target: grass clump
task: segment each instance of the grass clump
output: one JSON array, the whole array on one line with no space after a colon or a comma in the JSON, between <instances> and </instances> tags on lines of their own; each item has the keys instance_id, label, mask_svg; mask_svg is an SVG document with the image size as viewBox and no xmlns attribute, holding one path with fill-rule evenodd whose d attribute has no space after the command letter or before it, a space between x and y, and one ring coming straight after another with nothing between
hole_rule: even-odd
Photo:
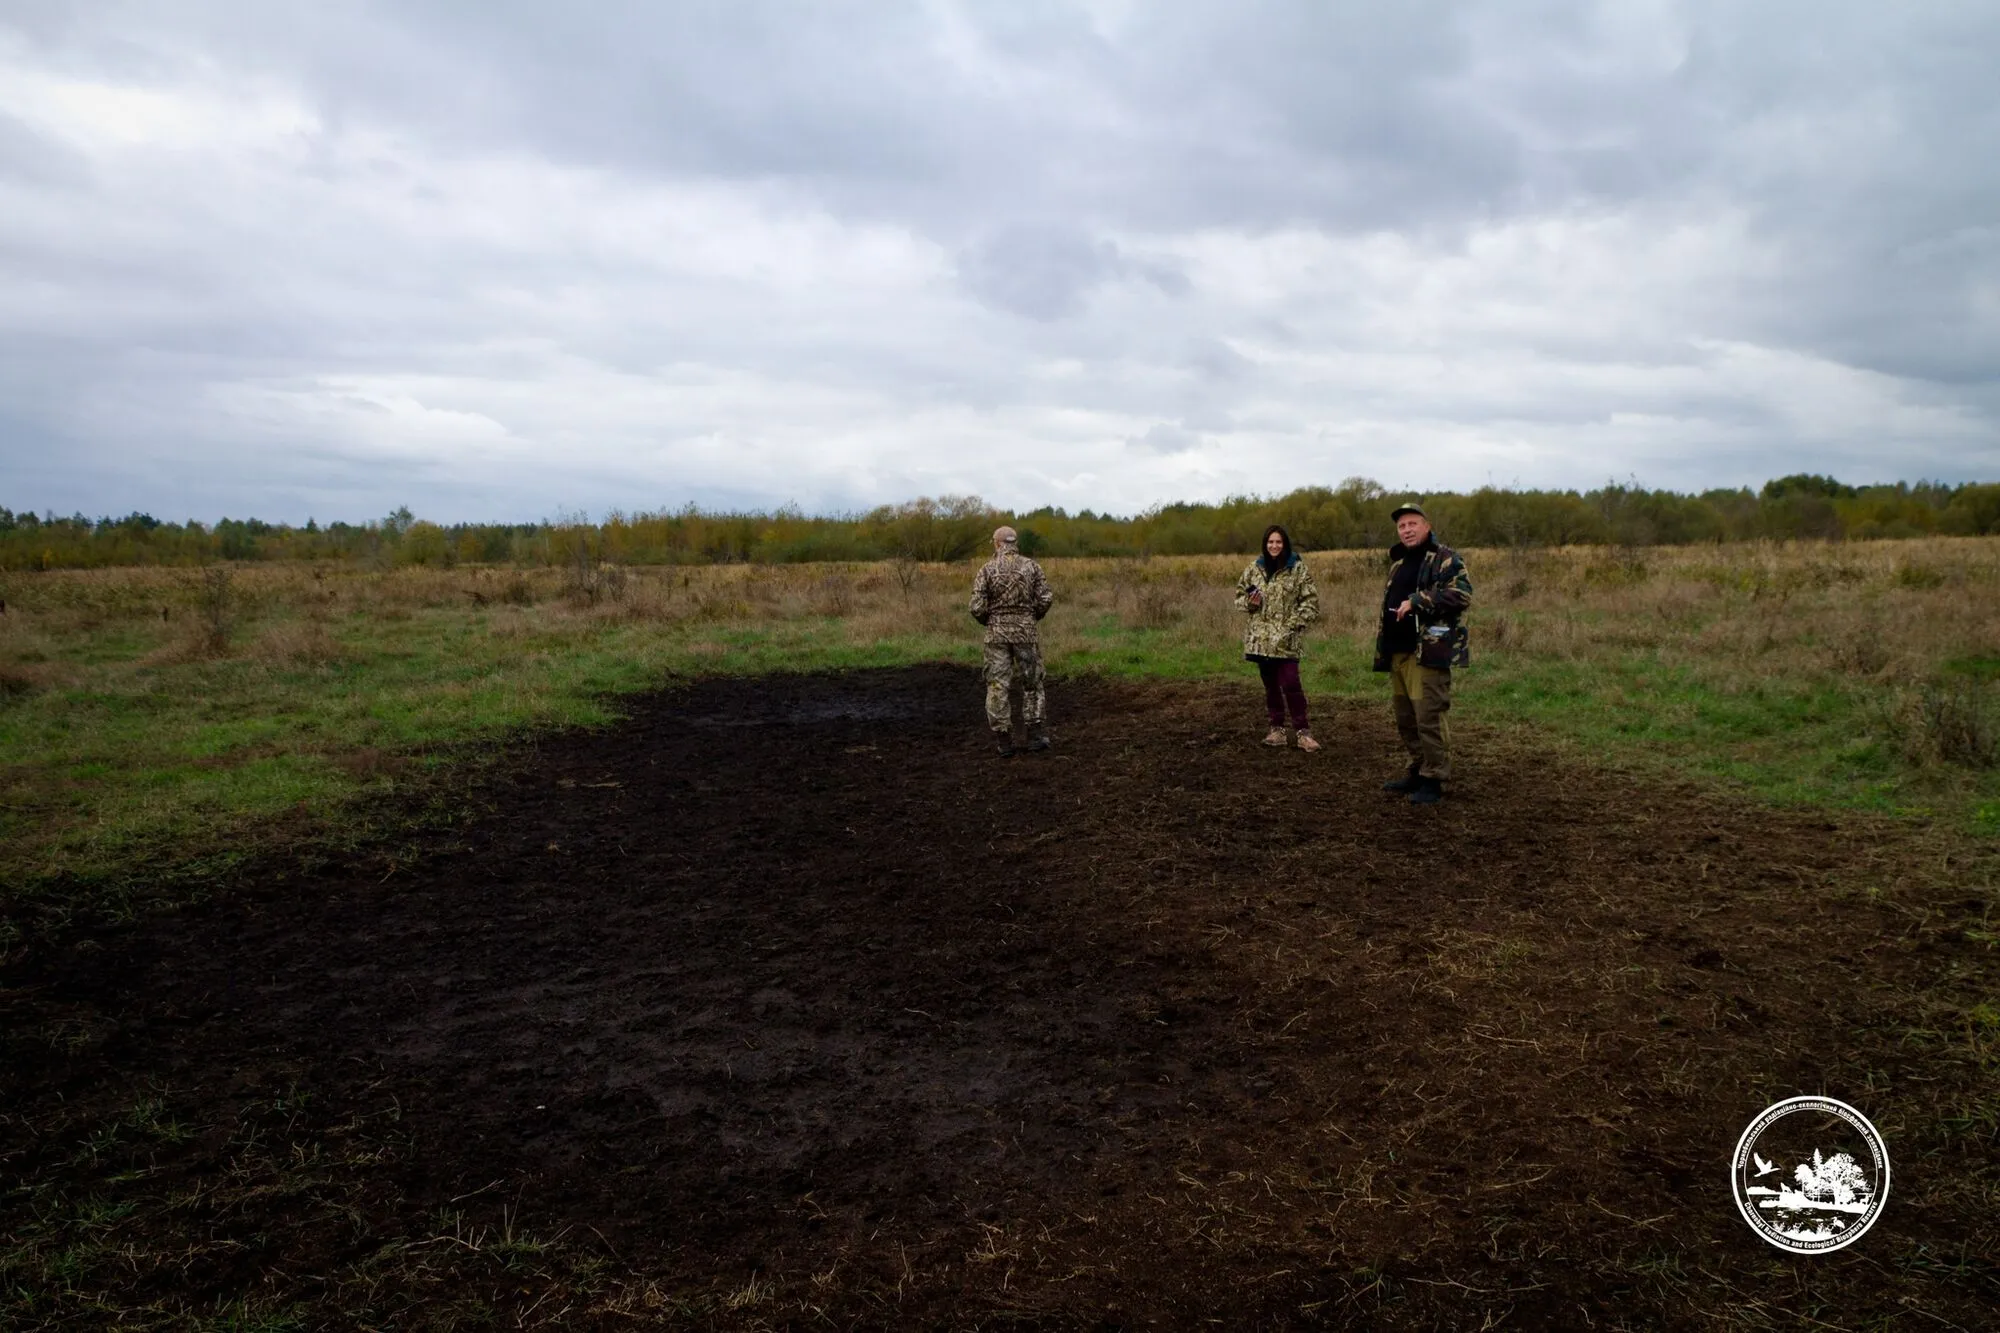
<instances>
[{"instance_id":1,"label":"grass clump","mask_svg":"<svg viewBox=\"0 0 2000 1333\"><path fill-rule=\"evenodd\" d=\"M1904 696L1899 716L1907 753L1917 762L1933 761L1973 769L1990 770L2000 763L2000 703L1991 684L1976 680L1959 679L1927 682Z\"/></svg>"}]
</instances>

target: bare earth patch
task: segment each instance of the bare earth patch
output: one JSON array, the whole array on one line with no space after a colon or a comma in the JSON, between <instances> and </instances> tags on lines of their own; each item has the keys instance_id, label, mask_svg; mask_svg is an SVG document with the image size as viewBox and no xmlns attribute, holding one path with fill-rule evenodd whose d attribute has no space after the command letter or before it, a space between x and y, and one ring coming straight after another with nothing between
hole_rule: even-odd
<instances>
[{"instance_id":1,"label":"bare earth patch","mask_svg":"<svg viewBox=\"0 0 2000 1333\"><path fill-rule=\"evenodd\" d=\"M1735 1327L1990 1326L2000 1311L2000 1061L1991 869L1912 825L1791 813L1587 770L1470 726L1462 778L1443 807L1421 812L1377 790L1399 767L1383 708L1323 713L1321 755L1267 751L1249 687L1058 683L1055 752L1001 762L985 748L974 673L943 667L700 684L625 703L630 721L524 750L466 835L410 864L373 862L250 883L211 905L23 962L1 980L0 1231L23 1238L0 1263L8 1318L26 1328L253 1311L315 1325L628 1327L634 1316L698 1326L1023 1326ZM1736 1216L1727 1176L1736 1135L1770 1101L1819 1091L1859 1104L1887 1136L1896 1178L1883 1220L1849 1250L1808 1260L1770 1250Z\"/></svg>"}]
</instances>

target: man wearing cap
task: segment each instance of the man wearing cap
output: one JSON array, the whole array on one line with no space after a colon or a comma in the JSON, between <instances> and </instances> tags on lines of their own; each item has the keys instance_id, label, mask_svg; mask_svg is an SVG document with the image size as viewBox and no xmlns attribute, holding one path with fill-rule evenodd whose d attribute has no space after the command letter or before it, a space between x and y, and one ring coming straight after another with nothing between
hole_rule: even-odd
<instances>
[{"instance_id":1,"label":"man wearing cap","mask_svg":"<svg viewBox=\"0 0 2000 1333\"><path fill-rule=\"evenodd\" d=\"M1384 784L1385 790L1405 794L1412 804L1428 805L1440 802L1451 765L1446 715L1450 707L1451 667L1467 663L1464 631L1458 622L1472 599L1472 585L1460 555L1437 541L1422 507L1406 502L1391 513L1399 541L1390 548L1391 569L1384 597L1374 670L1391 674L1394 713L1399 733L1411 760L1407 774Z\"/></svg>"},{"instance_id":2,"label":"man wearing cap","mask_svg":"<svg viewBox=\"0 0 2000 1333\"><path fill-rule=\"evenodd\" d=\"M1016 530L1004 525L993 533L994 557L977 573L969 607L971 615L985 627L986 716L1000 756L1013 756L1009 692L1017 683L1022 691L1024 721L1030 730L1029 749L1045 750L1052 744L1045 717L1044 670L1038 643L1037 622L1047 614L1055 600L1040 565L1018 552Z\"/></svg>"}]
</instances>

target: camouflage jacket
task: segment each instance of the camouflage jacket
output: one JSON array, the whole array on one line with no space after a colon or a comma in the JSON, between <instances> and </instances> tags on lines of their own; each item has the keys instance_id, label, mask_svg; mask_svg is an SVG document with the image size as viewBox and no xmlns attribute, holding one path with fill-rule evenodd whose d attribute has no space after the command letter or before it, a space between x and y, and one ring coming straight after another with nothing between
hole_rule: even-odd
<instances>
[{"instance_id":1,"label":"camouflage jacket","mask_svg":"<svg viewBox=\"0 0 2000 1333\"><path fill-rule=\"evenodd\" d=\"M1235 607L1249 615L1243 642L1244 656L1295 659L1301 655L1303 633L1319 616L1319 602L1315 583L1305 563L1294 553L1286 566L1274 574L1266 573L1261 560L1253 560L1239 579L1235 597ZM1262 607L1253 610L1247 597L1253 588L1262 593Z\"/></svg>"},{"instance_id":2,"label":"camouflage jacket","mask_svg":"<svg viewBox=\"0 0 2000 1333\"><path fill-rule=\"evenodd\" d=\"M1055 598L1038 563L1011 550L989 560L976 575L969 607L971 615L987 628L983 640L989 643L1037 643L1036 623L1048 613Z\"/></svg>"},{"instance_id":3,"label":"camouflage jacket","mask_svg":"<svg viewBox=\"0 0 2000 1333\"><path fill-rule=\"evenodd\" d=\"M1431 625L1456 625L1472 601L1473 589L1463 558L1452 548L1433 541L1430 549L1425 552L1410 599L1419 630ZM1390 671L1390 654L1382 634L1378 633L1373 670ZM1392 565L1390 579L1394 578L1394 561L1399 549L1393 546L1390 550Z\"/></svg>"}]
</instances>

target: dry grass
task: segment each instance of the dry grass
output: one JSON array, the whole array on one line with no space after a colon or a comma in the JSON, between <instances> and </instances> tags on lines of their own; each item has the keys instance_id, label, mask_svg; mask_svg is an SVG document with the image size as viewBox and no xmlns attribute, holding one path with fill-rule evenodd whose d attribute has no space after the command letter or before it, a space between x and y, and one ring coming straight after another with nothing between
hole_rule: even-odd
<instances>
[{"instance_id":1,"label":"dry grass","mask_svg":"<svg viewBox=\"0 0 2000 1333\"><path fill-rule=\"evenodd\" d=\"M9 575L4 594L14 611L0 620L0 667L18 673L110 628L132 634L166 660L208 660L240 654L276 662L337 661L346 634L440 610L477 616L498 636L590 633L609 625L758 627L833 620L853 646L919 634L969 641L975 633L962 609L973 566L836 565L598 568L593 593L583 594L573 569L414 568L383 572L307 566L249 565L230 570L220 606L215 575L145 568ZM1900 686L1920 686L1959 665L2000 657L2000 542L1968 537L1927 542L1689 548L1625 552L1597 548L1467 552L1479 595L1472 623L1481 648L1567 660L1647 653L1751 676L1814 675ZM1043 626L1052 661L1083 652L1115 630L1143 631L1151 650L1187 649L1227 658L1242 623L1230 600L1242 559L1222 556L1047 561L1060 610ZM1324 610L1314 657L1343 652L1372 636L1382 557L1372 551L1311 554Z\"/></svg>"},{"instance_id":2,"label":"dry grass","mask_svg":"<svg viewBox=\"0 0 2000 1333\"><path fill-rule=\"evenodd\" d=\"M274 627L266 631L250 649L251 655L261 660L287 665L326 666L342 661L345 655L341 646L332 636L324 624L309 621Z\"/></svg>"},{"instance_id":3,"label":"dry grass","mask_svg":"<svg viewBox=\"0 0 2000 1333\"><path fill-rule=\"evenodd\" d=\"M976 663L978 631L965 612L974 565L901 563L770 566L361 569L334 565L249 565L204 571L140 568L0 576L0 871L62 876L241 838L246 821L304 807L326 817L356 784L338 758L349 752L400 753L505 733L526 724L601 720L604 695L655 683L667 673L756 672L944 659ZM1742 780L1776 797L1970 812L1979 827L2000 825L2000 538L1657 549L1471 550L1473 665L1460 682L1468 718L1533 721L1611 757L1634 757ZM1042 628L1052 670L1180 677L1242 677L1234 583L1248 557L1048 560L1058 607ZM1368 670L1385 557L1377 550L1310 553L1324 616L1306 644L1311 695L1380 701L1380 683ZM236 769L227 789L206 765L232 753L284 759Z\"/></svg>"}]
</instances>

